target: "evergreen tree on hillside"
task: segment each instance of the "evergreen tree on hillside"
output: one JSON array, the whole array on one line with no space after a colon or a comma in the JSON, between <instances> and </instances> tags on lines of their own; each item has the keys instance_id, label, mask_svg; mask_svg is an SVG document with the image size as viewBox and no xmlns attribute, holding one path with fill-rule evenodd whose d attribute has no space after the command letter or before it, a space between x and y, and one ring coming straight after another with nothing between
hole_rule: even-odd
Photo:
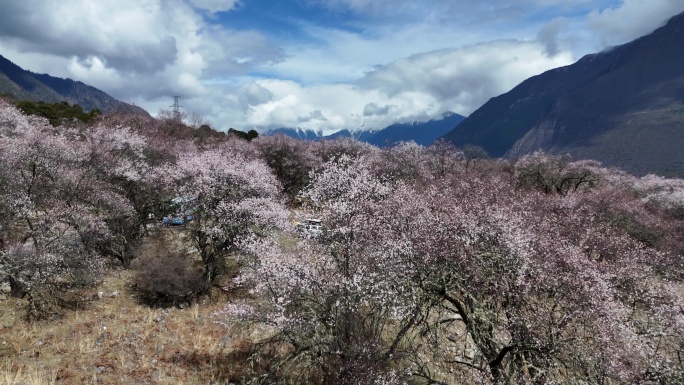
<instances>
[{"instance_id":1,"label":"evergreen tree on hillside","mask_svg":"<svg viewBox=\"0 0 684 385\"><path fill-rule=\"evenodd\" d=\"M71 105L65 101L58 103L48 103L40 101L36 102L27 100L16 102L17 107L26 114L31 115L35 115L47 118L52 126L57 126L67 122L80 121L84 123L88 123L92 122L94 118L102 114L98 109L94 109L88 112L84 112L82 107L77 104Z\"/></svg>"}]
</instances>

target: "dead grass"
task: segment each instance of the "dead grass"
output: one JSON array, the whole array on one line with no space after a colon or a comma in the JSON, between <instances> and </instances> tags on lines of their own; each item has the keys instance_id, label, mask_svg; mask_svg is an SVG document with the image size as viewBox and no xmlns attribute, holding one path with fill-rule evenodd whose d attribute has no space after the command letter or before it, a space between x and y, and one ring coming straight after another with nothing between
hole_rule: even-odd
<instances>
[{"instance_id":1,"label":"dead grass","mask_svg":"<svg viewBox=\"0 0 684 385\"><path fill-rule=\"evenodd\" d=\"M253 335L237 326L228 328L215 323L212 313L223 308L228 297L236 295L216 289L200 301L187 308L152 309L139 303L131 287L132 271L113 272L96 290L86 294L97 298L80 310L70 311L61 319L28 324L22 318L24 301L11 298L0 302L0 385L85 384L203 384L226 383L232 378L239 378Z\"/></svg>"}]
</instances>

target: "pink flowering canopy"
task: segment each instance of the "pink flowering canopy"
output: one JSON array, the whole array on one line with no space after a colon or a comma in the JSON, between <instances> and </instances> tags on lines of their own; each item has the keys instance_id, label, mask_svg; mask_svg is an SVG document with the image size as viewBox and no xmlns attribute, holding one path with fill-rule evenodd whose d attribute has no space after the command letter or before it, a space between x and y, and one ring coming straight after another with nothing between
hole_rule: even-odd
<instances>
[{"instance_id":1,"label":"pink flowering canopy","mask_svg":"<svg viewBox=\"0 0 684 385\"><path fill-rule=\"evenodd\" d=\"M280 184L269 168L260 160L246 157L228 147L184 154L180 156L176 165L163 168L161 174L172 185L176 186L178 195L192 199L193 213L196 221L192 228L194 242L204 261L208 280L212 280L220 273L217 269L218 259L229 253L238 251L243 241L254 239L280 229L289 228L289 213L283 204Z\"/></svg>"},{"instance_id":2,"label":"pink flowering canopy","mask_svg":"<svg viewBox=\"0 0 684 385\"><path fill-rule=\"evenodd\" d=\"M646 236L652 231L672 232L679 224L652 202L667 202L656 194L677 189L660 187L647 192L631 179L627 187L623 176L594 162L572 162L539 154L521 161L510 171L497 165L469 169L457 152L404 145L386 153L336 157L311 177L311 183L302 195L327 229L322 236L285 247L272 240L251 244L256 260L234 283L251 287L252 293L269 301L232 303L219 317L265 323L279 330L270 341L291 345L299 358L308 357L307 373L338 383L354 383L372 378L445 380L445 373L459 373L459 378L477 382L516 383L534 380L548 383L574 379L591 383L609 380L621 383L672 381L684 373L680 358L684 344L684 303L681 286L681 250L664 241ZM456 173L433 167L453 162ZM400 374L393 369L398 365L405 368Z\"/></svg>"},{"instance_id":3,"label":"pink flowering canopy","mask_svg":"<svg viewBox=\"0 0 684 385\"><path fill-rule=\"evenodd\" d=\"M108 223L112 218L130 215L132 208L127 197L115 181L126 180L137 181L145 168L143 152L145 140L124 127L109 127L100 125L92 127L51 127L44 119L24 116L12 106L0 101L0 206L4 219L1 231L0 251L14 290L28 293L42 286L55 284L69 276L79 276L85 281L97 279L102 263L94 249L95 243L113 236Z\"/></svg>"}]
</instances>

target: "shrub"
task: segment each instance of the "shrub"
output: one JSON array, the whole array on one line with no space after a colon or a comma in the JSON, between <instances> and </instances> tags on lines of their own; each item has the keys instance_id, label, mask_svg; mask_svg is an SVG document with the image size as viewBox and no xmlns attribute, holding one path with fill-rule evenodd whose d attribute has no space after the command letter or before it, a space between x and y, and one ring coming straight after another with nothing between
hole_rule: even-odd
<instances>
[{"instance_id":1,"label":"shrub","mask_svg":"<svg viewBox=\"0 0 684 385\"><path fill-rule=\"evenodd\" d=\"M313 152L314 144L288 137L281 134L282 135L267 136L259 139L256 143L261 155L266 163L276 176L282 185L283 192L293 200L310 182L310 172L317 168L321 162Z\"/></svg>"},{"instance_id":2,"label":"shrub","mask_svg":"<svg viewBox=\"0 0 684 385\"><path fill-rule=\"evenodd\" d=\"M151 306L159 306L164 307L181 305L190 302L206 291L207 287L203 275L203 270L194 264L190 256L182 252L170 252L161 247L153 252L144 254L134 261L132 265L135 272L134 286L138 292L141 301Z\"/></svg>"},{"instance_id":3,"label":"shrub","mask_svg":"<svg viewBox=\"0 0 684 385\"><path fill-rule=\"evenodd\" d=\"M26 317L28 321L58 317L62 315L64 309L78 307L84 300L81 295L83 289L95 286L100 282L104 269L103 261L96 255L91 253L84 248L79 238L72 234L54 238L36 240L33 244L19 245L15 244L0 252L0 278L6 277L10 284L12 296L27 299Z\"/></svg>"},{"instance_id":4,"label":"shrub","mask_svg":"<svg viewBox=\"0 0 684 385\"><path fill-rule=\"evenodd\" d=\"M575 191L583 187L593 188L598 182L598 174L594 171L599 167L599 163L594 161L582 161L570 162L568 158L548 155L540 152L535 153L521 158L515 165L515 176L518 182L518 187L538 189L546 193L555 193L564 195L571 191Z\"/></svg>"}]
</instances>

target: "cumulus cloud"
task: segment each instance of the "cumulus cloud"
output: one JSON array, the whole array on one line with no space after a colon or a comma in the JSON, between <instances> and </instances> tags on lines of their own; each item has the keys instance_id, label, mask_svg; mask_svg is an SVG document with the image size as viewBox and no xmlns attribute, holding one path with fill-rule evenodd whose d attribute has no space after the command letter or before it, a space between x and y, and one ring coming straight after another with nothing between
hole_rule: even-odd
<instances>
[{"instance_id":1,"label":"cumulus cloud","mask_svg":"<svg viewBox=\"0 0 684 385\"><path fill-rule=\"evenodd\" d=\"M250 107L248 106L263 104L269 102L273 99L273 93L264 87L256 83L250 83L243 89L241 93L241 97L242 105L246 108Z\"/></svg>"},{"instance_id":2,"label":"cumulus cloud","mask_svg":"<svg viewBox=\"0 0 684 385\"><path fill-rule=\"evenodd\" d=\"M19 2L1 2L0 7L0 34L10 39L18 50L23 51L48 53L61 57L76 57L83 60L95 55L110 67L127 72L144 72L161 70L175 60L178 50L173 31L173 24L187 25L198 22L187 15L176 14L166 6L167 2L144 2L142 7L137 0L122 0L116 3L110 2L92 2L80 0L69 0L47 3L37 0L27 0Z\"/></svg>"},{"instance_id":3,"label":"cumulus cloud","mask_svg":"<svg viewBox=\"0 0 684 385\"><path fill-rule=\"evenodd\" d=\"M269 100L261 103L248 105L244 111L241 120L235 123L244 129L255 128L261 131L282 127L300 127L306 129L331 133L344 128L348 128L352 121L350 113L354 111L360 111L363 107L364 100L368 100L372 93L363 91L352 85L340 84L309 86L305 86L293 81L270 79L258 80L241 90L242 94L253 89L255 85L268 91L271 96Z\"/></svg>"},{"instance_id":4,"label":"cumulus cloud","mask_svg":"<svg viewBox=\"0 0 684 385\"><path fill-rule=\"evenodd\" d=\"M414 55L381 67L370 73L359 82L363 87L381 90L389 96L394 98L410 92L429 95L441 104L448 106L454 111L467 115L491 97L507 91L525 79L546 70L571 63L573 57L568 53L560 54L555 57L548 57L545 53L545 47L536 42L509 40L485 43L459 48L446 49Z\"/></svg>"},{"instance_id":5,"label":"cumulus cloud","mask_svg":"<svg viewBox=\"0 0 684 385\"><path fill-rule=\"evenodd\" d=\"M181 95L187 99L212 94L206 85L215 77L241 76L262 66L275 63L282 59L282 50L258 31L235 31L204 19L197 9L213 12L232 10L239 4L234 0L123 0L111 1L67 0L46 3L40 0L24 0L20 2L0 2L0 47L5 55L9 53L17 64L28 69L76 79L99 88L124 101L135 101L149 110L161 103L168 104L169 95ZM158 100L165 97L166 102Z\"/></svg>"},{"instance_id":6,"label":"cumulus cloud","mask_svg":"<svg viewBox=\"0 0 684 385\"><path fill-rule=\"evenodd\" d=\"M641 36L649 33L661 26L671 17L684 11L684 3L680 0L623 0L619 6L598 11L593 11L588 15L587 24L600 38L600 48L604 48L625 43Z\"/></svg>"},{"instance_id":7,"label":"cumulus cloud","mask_svg":"<svg viewBox=\"0 0 684 385\"><path fill-rule=\"evenodd\" d=\"M306 86L293 81L259 80L242 89L243 99L253 100L246 109L244 128L258 128L297 127L330 133L343 129L354 129L362 126L368 129L382 128L397 121L422 121L437 118L447 111L451 111L467 115L490 98L507 91L525 79L545 70L572 63L572 55L566 52L550 58L541 43L509 40L486 43L460 48L440 50L414 55L377 68L353 84L330 84ZM254 94L264 95L263 100L250 96Z\"/></svg>"}]
</instances>

